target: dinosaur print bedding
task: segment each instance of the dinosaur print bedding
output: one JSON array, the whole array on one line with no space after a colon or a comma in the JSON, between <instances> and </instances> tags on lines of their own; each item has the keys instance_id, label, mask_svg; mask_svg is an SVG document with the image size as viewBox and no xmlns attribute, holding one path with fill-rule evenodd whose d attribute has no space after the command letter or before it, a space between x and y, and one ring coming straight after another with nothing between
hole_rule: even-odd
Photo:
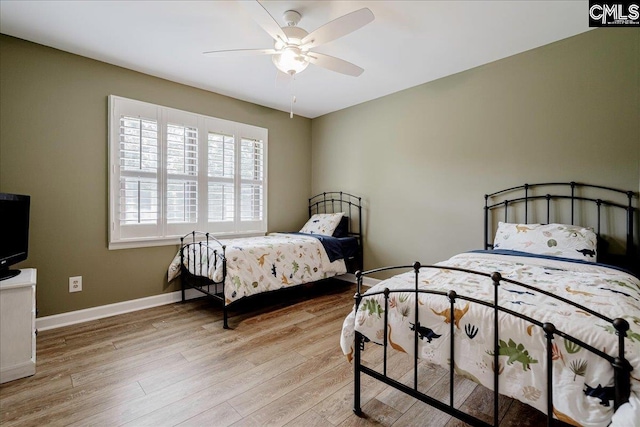
<instances>
[{"instance_id":1,"label":"dinosaur print bedding","mask_svg":"<svg viewBox=\"0 0 640 427\"><path fill-rule=\"evenodd\" d=\"M640 426L640 325L640 280L630 274L595 263L576 263L558 259L524 257L486 253L463 253L437 264L488 273L500 272L503 277L546 290L612 318L623 317L631 325L626 342L626 357L633 366L630 402L622 406L613 415L613 370L609 363L571 342L556 335L553 349L554 415L569 424L583 426L607 426L613 420L613 426ZM419 358L446 367L449 363L450 322L454 321L455 369L457 373L493 389L493 309L463 300L457 300L452 320L446 296L422 294L419 298ZM546 413L546 341L543 329L502 312L499 316L499 392L517 399ZM500 305L544 322L551 322L559 329L613 356L617 348L617 337L612 326L588 313L539 293L503 281L500 287ZM353 352L354 328L374 342L381 345L384 335L384 295L367 297L367 293L388 289L415 289L415 274L411 271L380 282L365 293L357 312L352 311L344 321L341 337L342 350L349 360ZM444 269L423 269L419 276L419 288L446 291L454 288L458 294L493 302L493 283L488 277ZM392 348L414 355L414 293L390 293L388 339Z\"/></svg>"},{"instance_id":2,"label":"dinosaur print bedding","mask_svg":"<svg viewBox=\"0 0 640 427\"><path fill-rule=\"evenodd\" d=\"M226 247L227 271L225 283L225 305L247 296L316 281L347 272L344 260L339 258L331 263L322 244L317 238L300 234L285 234L276 233L265 236L222 240ZM192 250L188 268L191 273L201 275L218 282L222 280L223 274L221 261L214 267L212 260L207 264L206 253L203 249L203 257L199 260ZM180 255L179 251L168 268L168 281L174 280L180 273ZM207 255L212 258L214 250L220 251L220 245L212 242Z\"/></svg>"}]
</instances>

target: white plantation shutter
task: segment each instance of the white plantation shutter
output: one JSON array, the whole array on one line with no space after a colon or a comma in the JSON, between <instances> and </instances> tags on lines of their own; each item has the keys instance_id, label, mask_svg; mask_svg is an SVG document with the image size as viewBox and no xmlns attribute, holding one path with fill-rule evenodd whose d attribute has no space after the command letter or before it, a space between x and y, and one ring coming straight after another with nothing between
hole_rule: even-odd
<instances>
[{"instance_id":1,"label":"white plantation shutter","mask_svg":"<svg viewBox=\"0 0 640 427\"><path fill-rule=\"evenodd\" d=\"M267 133L266 129L114 96L109 96L110 114L109 138L110 150L110 216L109 247L113 249L177 243L179 237L194 230L208 232L221 237L245 234L264 234L267 228L266 203Z\"/></svg>"},{"instance_id":2,"label":"white plantation shutter","mask_svg":"<svg viewBox=\"0 0 640 427\"><path fill-rule=\"evenodd\" d=\"M123 115L120 119L119 145L120 163L120 183L119 200L120 206L119 215L120 223L124 225L143 224L158 224L158 182L157 172L159 159L158 154L158 135L157 122L153 120L147 120Z\"/></svg>"},{"instance_id":3,"label":"white plantation shutter","mask_svg":"<svg viewBox=\"0 0 640 427\"><path fill-rule=\"evenodd\" d=\"M210 182L209 185L209 192L208 196L209 208L208 212L209 214L209 222L234 221L234 188L233 184Z\"/></svg>"},{"instance_id":4,"label":"white plantation shutter","mask_svg":"<svg viewBox=\"0 0 640 427\"><path fill-rule=\"evenodd\" d=\"M235 141L233 136L212 132L208 132L208 199L209 203L208 216L208 222L234 221L235 213L235 195L234 187L235 165Z\"/></svg>"},{"instance_id":5,"label":"white plantation shutter","mask_svg":"<svg viewBox=\"0 0 640 427\"><path fill-rule=\"evenodd\" d=\"M197 202L198 196L197 185L197 181L190 180L168 179L167 184L167 223L197 223Z\"/></svg>"},{"instance_id":6,"label":"white plantation shutter","mask_svg":"<svg viewBox=\"0 0 640 427\"><path fill-rule=\"evenodd\" d=\"M129 177L123 176L120 181L120 223L124 225L141 224L157 224L158 218L158 190L157 179L152 179L141 177Z\"/></svg>"},{"instance_id":7,"label":"white plantation shutter","mask_svg":"<svg viewBox=\"0 0 640 427\"><path fill-rule=\"evenodd\" d=\"M258 222L262 220L263 210L263 190L264 168L264 146L263 141L243 138L241 144L241 221L251 221Z\"/></svg>"},{"instance_id":8,"label":"white plantation shutter","mask_svg":"<svg viewBox=\"0 0 640 427\"><path fill-rule=\"evenodd\" d=\"M198 190L197 192L198 164L197 129L173 124L168 124L167 129L167 223L197 223Z\"/></svg>"}]
</instances>

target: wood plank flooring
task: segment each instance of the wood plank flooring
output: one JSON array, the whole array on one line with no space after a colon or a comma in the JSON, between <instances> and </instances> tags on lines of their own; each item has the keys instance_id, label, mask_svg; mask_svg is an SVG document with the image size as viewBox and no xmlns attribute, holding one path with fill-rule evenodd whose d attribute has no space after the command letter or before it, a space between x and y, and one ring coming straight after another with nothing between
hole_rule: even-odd
<instances>
[{"instance_id":1,"label":"wood plank flooring","mask_svg":"<svg viewBox=\"0 0 640 427\"><path fill-rule=\"evenodd\" d=\"M362 375L362 418L352 413L353 380L352 367L340 351L339 340L342 322L353 306L354 284L333 280L313 286L304 286L292 292L251 301L231 313L229 330L222 329L222 311L214 301L203 299L168 305L42 332L37 336L37 366L35 376L0 385L1 426L235 426L421 426L450 427L467 425L427 405ZM492 396L486 389L457 376L455 404L491 422ZM503 426L536 426L546 424L540 413L508 398L500 398L500 412ZM421 388L430 390L430 395L448 402L448 372L423 363L420 367ZM404 354L394 354L389 360L389 370L399 381L411 381L411 363ZM362 357L373 367L382 362L381 348L370 344Z\"/></svg>"}]
</instances>

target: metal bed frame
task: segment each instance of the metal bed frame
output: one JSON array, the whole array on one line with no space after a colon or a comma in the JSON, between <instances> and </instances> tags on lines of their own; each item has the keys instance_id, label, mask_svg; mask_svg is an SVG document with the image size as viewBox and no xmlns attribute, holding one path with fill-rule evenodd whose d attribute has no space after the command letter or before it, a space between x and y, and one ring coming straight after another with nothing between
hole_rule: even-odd
<instances>
[{"instance_id":1,"label":"metal bed frame","mask_svg":"<svg viewBox=\"0 0 640 427\"><path fill-rule=\"evenodd\" d=\"M221 302L223 306L223 327L228 330L228 307L234 303L227 304L225 300L225 290L227 271L226 245L209 233L194 231L180 238L181 293L183 303L186 299L185 291L189 288L193 288L214 299ZM309 217L316 213L332 213L343 212L348 216L347 229L347 236L354 237L358 240L358 252L354 258L346 260L348 271L355 271L362 268L363 264L362 225L362 201L360 197L344 192L325 192L309 198ZM220 262L222 266L222 277L220 281L215 281L208 278L207 273L213 265L215 269ZM200 263L200 271L194 275L187 266L196 271L196 260L206 258L206 263ZM273 290L268 293L278 292L281 290Z\"/></svg>"},{"instance_id":2,"label":"metal bed frame","mask_svg":"<svg viewBox=\"0 0 640 427\"><path fill-rule=\"evenodd\" d=\"M356 310L363 298L362 289L363 278L367 275L390 270L412 268L415 274L415 289L385 290L366 295L383 294L385 303L384 314L383 359L382 372L362 364L361 354L368 339L361 333L355 331L354 356L354 411L358 416L362 416L361 401L361 374L366 374L471 425L487 427L492 425L454 407L455 380L454 376L455 340L450 339L449 380L450 384L448 405L418 390L418 356L414 357L412 386L406 385L387 375L387 362L389 341L387 332L389 300L392 293L414 293L415 301L414 355L418 355L418 345L420 325L418 313L418 294L438 295L447 298L450 304L450 315L453 320L455 301L462 300L492 308L494 333L493 348L494 366L498 366L499 327L498 314L503 313L523 319L543 329L546 338L547 386L547 426L554 426L553 411L553 390L552 353L554 337L560 337L580 346L610 363L614 371L614 410L627 401L630 395L630 378L632 367L624 355L626 333L629 329L629 323L621 318L611 319L593 310L546 291L501 276L499 272L487 273L445 266L424 266L417 262L412 265L386 267L357 273L357 290L355 297ZM572 182L564 184L538 184L515 187L490 194L485 196L485 248L492 248L488 241L490 212L503 206L505 222L509 205L523 201L525 205L525 223L529 218L527 205L538 199L547 200L547 220L549 220L549 206L553 200L569 198L571 203L571 218L573 223L575 201L592 202L597 205L597 233L600 237L600 207L604 205L626 210L627 234L625 255L621 258L613 258L627 265L635 259L633 230L634 214L636 210L632 205L633 192ZM501 283L507 283L535 291L589 313L611 324L615 330L618 337L617 355L613 357L556 328L553 323L540 321L498 305ZM447 292L418 289L418 277L421 269L445 269L463 272L491 278L494 288L493 302L482 301L467 295L459 295L454 289ZM625 194L628 198L628 205L575 195L576 190L583 187ZM529 190L536 187L570 185L571 195L547 195L541 196L529 195ZM493 378L493 426L499 426L498 396L499 392L499 370L495 368ZM518 190L524 190L526 196L491 204L488 199ZM450 321L450 336L454 337L454 322Z\"/></svg>"}]
</instances>

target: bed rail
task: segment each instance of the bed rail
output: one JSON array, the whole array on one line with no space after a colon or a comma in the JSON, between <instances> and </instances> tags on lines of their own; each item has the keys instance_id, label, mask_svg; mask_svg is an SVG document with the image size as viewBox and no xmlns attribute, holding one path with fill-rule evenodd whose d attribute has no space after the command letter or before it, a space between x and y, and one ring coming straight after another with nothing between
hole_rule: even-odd
<instances>
[{"instance_id":1,"label":"bed rail","mask_svg":"<svg viewBox=\"0 0 640 427\"><path fill-rule=\"evenodd\" d=\"M454 388L455 357L454 322L450 320L449 377L449 403L444 403L418 390L418 347L420 326L418 296L423 294L445 298L449 301L450 319L454 319L454 308L456 301L461 300L487 307L493 310L493 327L495 332L493 342L493 363L495 367L493 377L493 426L499 426L498 396L499 392L499 359L499 331L498 314L503 313L520 318L542 329L546 338L547 394L547 426L553 426L553 339L557 336L578 345L610 363L614 371L614 409L628 401L630 394L630 376L633 368L625 357L625 340L629 326L628 322L621 318L612 319L581 305L554 294L514 280L503 278L499 272L488 273L447 266L426 265L416 262L412 265L386 267L357 273L357 290L355 296L356 312L363 298L362 287L364 277L376 273L400 269L412 269L415 275L415 288L384 290L367 294L366 296L384 295L384 329L383 344L384 350L382 372L363 365L361 359L366 339L361 333L355 331L354 356L354 404L353 411L358 415L362 414L360 393L361 373L366 374L436 408L474 426L492 426L486 422L454 407ZM499 305L499 292L501 284L506 282L530 290L542 293L556 300L587 312L611 324L615 330L618 337L618 345L616 356L612 356L556 328L553 323L541 321ZM390 295L399 293L413 293L415 298L414 317L414 346L413 383L411 387L387 376L387 361L390 339L388 335L388 316ZM419 274L422 269L443 269L473 274L490 278L494 287L493 298L491 302L459 294L455 290L443 291L419 289Z\"/></svg>"}]
</instances>

